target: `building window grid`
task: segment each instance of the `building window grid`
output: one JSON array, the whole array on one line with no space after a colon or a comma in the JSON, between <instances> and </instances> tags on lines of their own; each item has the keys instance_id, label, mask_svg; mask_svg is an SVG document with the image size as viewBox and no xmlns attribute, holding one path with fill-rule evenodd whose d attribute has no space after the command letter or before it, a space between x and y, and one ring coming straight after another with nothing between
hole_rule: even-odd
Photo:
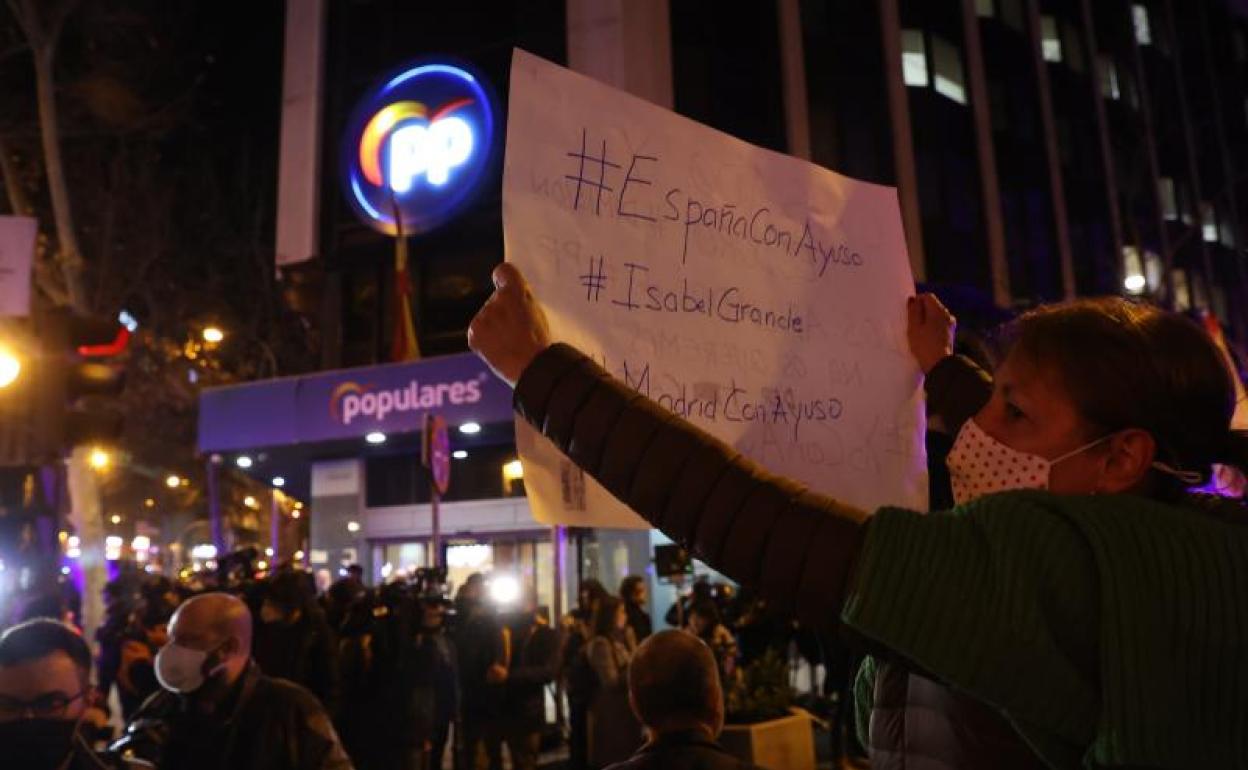
<instances>
[{"instance_id":1,"label":"building window grid","mask_svg":"<svg viewBox=\"0 0 1248 770\"><path fill-rule=\"evenodd\" d=\"M1042 49L1042 55L1045 62L1060 63L1063 59L1062 43L1059 36L1057 20L1052 16L1045 15L1040 18Z\"/></svg>"},{"instance_id":2,"label":"building window grid","mask_svg":"<svg viewBox=\"0 0 1248 770\"><path fill-rule=\"evenodd\" d=\"M939 37L933 37L934 88L937 92L963 106L967 103L963 68L960 50L953 44Z\"/></svg>"},{"instance_id":3,"label":"building window grid","mask_svg":"<svg viewBox=\"0 0 1248 770\"><path fill-rule=\"evenodd\" d=\"M901 34L902 46L902 65L903 81L907 86L923 88L931 86L938 93L962 105L967 105L964 73L960 50L952 43L936 35L931 38L931 56L929 61L927 36L923 30L903 29Z\"/></svg>"},{"instance_id":4,"label":"building window grid","mask_svg":"<svg viewBox=\"0 0 1248 770\"><path fill-rule=\"evenodd\" d=\"M1116 64L1110 56L1102 54L1098 58L1102 94L1104 98L1115 100L1121 100L1121 88Z\"/></svg>"},{"instance_id":5,"label":"building window grid","mask_svg":"<svg viewBox=\"0 0 1248 770\"><path fill-rule=\"evenodd\" d=\"M902 42L902 60L903 80L907 86L925 87L929 86L929 78L925 40L923 30L903 29L901 34Z\"/></svg>"},{"instance_id":6,"label":"building window grid","mask_svg":"<svg viewBox=\"0 0 1248 770\"><path fill-rule=\"evenodd\" d=\"M1142 46L1153 44L1153 39L1148 11L1147 7L1142 4L1136 3L1131 6L1132 19L1135 37L1138 44Z\"/></svg>"}]
</instances>

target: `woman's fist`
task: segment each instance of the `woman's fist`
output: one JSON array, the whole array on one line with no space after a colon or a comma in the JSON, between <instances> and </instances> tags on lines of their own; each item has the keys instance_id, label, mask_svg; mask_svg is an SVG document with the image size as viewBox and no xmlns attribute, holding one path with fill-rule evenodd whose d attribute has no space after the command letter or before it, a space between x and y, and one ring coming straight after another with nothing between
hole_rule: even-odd
<instances>
[{"instance_id":1,"label":"woman's fist","mask_svg":"<svg viewBox=\"0 0 1248 770\"><path fill-rule=\"evenodd\" d=\"M523 372L536 356L550 345L550 335L544 312L533 296L526 279L514 265L505 262L494 269L493 276L495 291L474 318L468 329L468 345L505 381L514 387Z\"/></svg>"}]
</instances>

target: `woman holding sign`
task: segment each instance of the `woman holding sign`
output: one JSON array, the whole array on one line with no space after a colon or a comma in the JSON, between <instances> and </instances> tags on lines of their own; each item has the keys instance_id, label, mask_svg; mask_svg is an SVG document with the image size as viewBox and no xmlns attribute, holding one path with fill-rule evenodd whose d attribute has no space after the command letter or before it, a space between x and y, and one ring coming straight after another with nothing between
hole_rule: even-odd
<instances>
[{"instance_id":1,"label":"woman holding sign","mask_svg":"<svg viewBox=\"0 0 1248 770\"><path fill-rule=\"evenodd\" d=\"M1244 513L1196 503L1186 490L1206 479L1212 462L1248 468L1248 437L1229 429L1234 399L1230 375L1216 349L1199 328L1174 314L1113 299L1044 307L1019 319L1014 347L996 373L992 398L961 430L949 461L959 506L952 512L927 515L901 510L860 511L768 473L723 443L642 398L573 348L550 342L543 312L515 267L503 264L495 272L496 291L471 324L468 343L515 389L515 408L612 493L707 563L828 631L840 625L864 641L871 652L942 681L1000 712L1046 764L1053 767L1248 767L1248 527Z\"/></svg>"}]
</instances>

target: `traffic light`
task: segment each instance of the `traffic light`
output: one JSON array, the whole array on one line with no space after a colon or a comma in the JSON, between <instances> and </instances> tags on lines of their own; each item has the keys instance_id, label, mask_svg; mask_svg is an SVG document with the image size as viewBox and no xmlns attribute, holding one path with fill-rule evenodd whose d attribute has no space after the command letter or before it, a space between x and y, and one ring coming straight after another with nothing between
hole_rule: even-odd
<instances>
[{"instance_id":1,"label":"traffic light","mask_svg":"<svg viewBox=\"0 0 1248 770\"><path fill-rule=\"evenodd\" d=\"M111 319L78 316L59 308L36 318L36 336L39 341L40 352L32 378L33 392L32 415L36 445L43 458L58 457L73 446L92 441L108 442L119 438L123 427L123 416L111 399L122 391L125 377L124 368L115 359L124 351L130 332Z\"/></svg>"}]
</instances>

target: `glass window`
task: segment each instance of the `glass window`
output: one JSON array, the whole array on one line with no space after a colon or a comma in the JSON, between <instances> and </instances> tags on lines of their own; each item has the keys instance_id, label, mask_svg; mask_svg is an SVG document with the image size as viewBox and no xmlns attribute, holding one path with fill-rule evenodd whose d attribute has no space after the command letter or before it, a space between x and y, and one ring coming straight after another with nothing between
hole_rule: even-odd
<instances>
[{"instance_id":1,"label":"glass window","mask_svg":"<svg viewBox=\"0 0 1248 770\"><path fill-rule=\"evenodd\" d=\"M1142 262L1138 248L1132 245L1123 246L1123 265L1124 287L1126 291L1132 294L1142 294L1147 287L1147 283Z\"/></svg>"},{"instance_id":2,"label":"glass window","mask_svg":"<svg viewBox=\"0 0 1248 770\"><path fill-rule=\"evenodd\" d=\"M1205 242L1218 242L1217 216L1213 204L1209 202L1201 202L1202 235Z\"/></svg>"},{"instance_id":3,"label":"glass window","mask_svg":"<svg viewBox=\"0 0 1248 770\"><path fill-rule=\"evenodd\" d=\"M933 38L934 87L936 91L958 103L965 105L966 101L963 70L960 52L957 47L942 38Z\"/></svg>"},{"instance_id":4,"label":"glass window","mask_svg":"<svg viewBox=\"0 0 1248 770\"><path fill-rule=\"evenodd\" d=\"M1146 250L1144 254L1144 271L1148 288L1152 291L1157 291L1160 287L1163 270L1162 260L1156 252Z\"/></svg>"},{"instance_id":5,"label":"glass window","mask_svg":"<svg viewBox=\"0 0 1248 770\"><path fill-rule=\"evenodd\" d=\"M1104 98L1119 100L1121 96L1117 67L1113 59L1105 55L1100 55L1098 60L1101 78L1102 94Z\"/></svg>"},{"instance_id":6,"label":"glass window","mask_svg":"<svg viewBox=\"0 0 1248 770\"><path fill-rule=\"evenodd\" d=\"M1178 208L1174 180L1168 177L1161 177L1159 180L1159 189L1163 213L1164 218L1168 220L1178 220Z\"/></svg>"},{"instance_id":7,"label":"glass window","mask_svg":"<svg viewBox=\"0 0 1248 770\"><path fill-rule=\"evenodd\" d=\"M904 29L902 33L902 56L903 78L906 85L925 87L929 84L925 39L922 30Z\"/></svg>"},{"instance_id":8,"label":"glass window","mask_svg":"<svg viewBox=\"0 0 1248 770\"><path fill-rule=\"evenodd\" d=\"M1041 16L1042 55L1045 61L1052 62L1062 62L1062 47L1058 32L1058 26L1055 18L1051 16Z\"/></svg>"},{"instance_id":9,"label":"glass window","mask_svg":"<svg viewBox=\"0 0 1248 770\"><path fill-rule=\"evenodd\" d=\"M1181 269L1173 269L1171 276L1171 280L1173 288L1175 309L1179 311L1186 311L1191 309L1192 305L1192 300L1188 277L1185 271Z\"/></svg>"},{"instance_id":10,"label":"glass window","mask_svg":"<svg viewBox=\"0 0 1248 770\"><path fill-rule=\"evenodd\" d=\"M1071 68L1077 72L1085 71L1085 58L1083 54L1083 46L1079 28L1071 24L1062 23L1061 28L1061 44L1064 57Z\"/></svg>"},{"instance_id":11,"label":"glass window","mask_svg":"<svg viewBox=\"0 0 1248 770\"><path fill-rule=\"evenodd\" d=\"M1132 4L1132 18L1136 40L1139 45L1149 45L1153 42L1152 37L1148 12L1147 8L1141 4Z\"/></svg>"},{"instance_id":12,"label":"glass window","mask_svg":"<svg viewBox=\"0 0 1248 770\"><path fill-rule=\"evenodd\" d=\"M989 18L995 16L994 0L975 0L976 12L979 17Z\"/></svg>"},{"instance_id":13,"label":"glass window","mask_svg":"<svg viewBox=\"0 0 1248 770\"><path fill-rule=\"evenodd\" d=\"M1021 0L1001 0L1001 6L1000 8L1002 20L1009 26L1020 32L1024 30L1024 20L1023 9Z\"/></svg>"}]
</instances>

